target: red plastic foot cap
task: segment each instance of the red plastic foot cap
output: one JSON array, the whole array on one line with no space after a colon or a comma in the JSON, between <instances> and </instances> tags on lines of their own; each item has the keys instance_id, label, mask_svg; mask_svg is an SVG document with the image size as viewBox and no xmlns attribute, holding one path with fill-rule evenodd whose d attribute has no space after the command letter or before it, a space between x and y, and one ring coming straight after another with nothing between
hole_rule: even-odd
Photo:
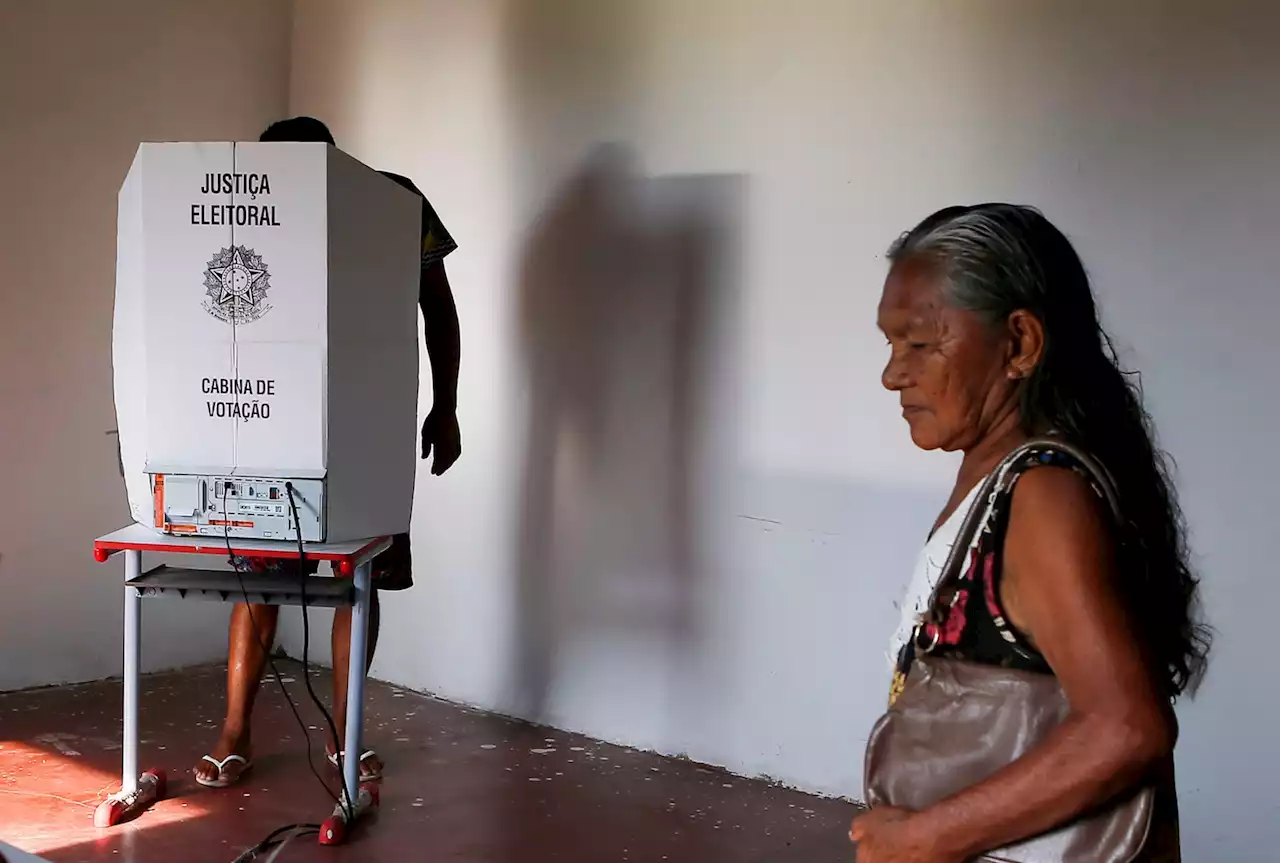
<instances>
[{"instance_id":1,"label":"red plastic foot cap","mask_svg":"<svg viewBox=\"0 0 1280 863\"><path fill-rule=\"evenodd\" d=\"M319 844L328 846L342 844L346 836L346 823L340 816L332 816L321 825L319 836Z\"/></svg>"},{"instance_id":2,"label":"red plastic foot cap","mask_svg":"<svg viewBox=\"0 0 1280 863\"><path fill-rule=\"evenodd\" d=\"M94 815L94 826L100 828L106 828L118 825L125 811L125 805L123 801L114 799L109 799L101 802L95 810Z\"/></svg>"}]
</instances>

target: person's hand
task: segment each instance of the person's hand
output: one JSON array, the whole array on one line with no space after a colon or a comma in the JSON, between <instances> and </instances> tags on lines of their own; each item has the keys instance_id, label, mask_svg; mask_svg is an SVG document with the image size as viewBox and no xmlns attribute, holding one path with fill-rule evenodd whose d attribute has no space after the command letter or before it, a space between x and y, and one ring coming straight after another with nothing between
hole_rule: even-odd
<instances>
[{"instance_id":1,"label":"person's hand","mask_svg":"<svg viewBox=\"0 0 1280 863\"><path fill-rule=\"evenodd\" d=\"M461 453L460 431L456 411L433 408L422 423L421 456L424 460L434 452L431 471L434 476L441 476L457 461Z\"/></svg>"},{"instance_id":2,"label":"person's hand","mask_svg":"<svg viewBox=\"0 0 1280 863\"><path fill-rule=\"evenodd\" d=\"M913 812L903 809L883 805L855 817L849 835L851 840L857 844L856 863L963 863L963 858L948 854L938 849L931 837L925 836L919 828L919 821Z\"/></svg>"}]
</instances>

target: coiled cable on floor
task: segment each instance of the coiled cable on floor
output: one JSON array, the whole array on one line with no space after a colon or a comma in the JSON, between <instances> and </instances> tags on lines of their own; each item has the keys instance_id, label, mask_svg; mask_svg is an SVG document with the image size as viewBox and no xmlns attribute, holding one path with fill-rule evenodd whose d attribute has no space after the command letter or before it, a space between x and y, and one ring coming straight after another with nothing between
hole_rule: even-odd
<instances>
[{"instance_id":1,"label":"coiled cable on floor","mask_svg":"<svg viewBox=\"0 0 1280 863\"><path fill-rule=\"evenodd\" d=\"M260 854L274 847L275 851L263 863L271 863L275 861L286 845L295 838L313 833L318 833L321 825L313 824L296 824L282 827L274 831L258 844L242 853L231 863L249 863L256 860Z\"/></svg>"}]
</instances>

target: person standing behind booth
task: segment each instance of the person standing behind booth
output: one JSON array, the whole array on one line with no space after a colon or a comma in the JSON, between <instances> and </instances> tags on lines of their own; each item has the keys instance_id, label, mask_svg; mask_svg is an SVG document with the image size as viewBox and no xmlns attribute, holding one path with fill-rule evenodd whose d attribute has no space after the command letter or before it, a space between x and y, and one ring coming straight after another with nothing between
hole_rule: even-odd
<instances>
[{"instance_id":1,"label":"person standing behind booth","mask_svg":"<svg viewBox=\"0 0 1280 863\"><path fill-rule=\"evenodd\" d=\"M431 471L436 477L445 473L461 455L460 432L456 412L460 348L459 322L443 259L458 247L422 192L408 178L383 171L385 175L422 198L422 250L419 298L433 383L433 403L421 431L422 459L434 454ZM197 783L209 787L227 787L238 781L251 765L251 713L277 627L278 606L235 604L230 620L226 718L213 751L203 757L193 770ZM372 660L377 641L380 618L379 592L408 589L412 584L411 551L408 533L395 536L391 547L374 559L366 669ZM344 740L351 608L336 608L332 628L333 684L333 716L339 740ZM312 117L297 117L274 123L261 134L259 141L321 142L336 145L327 125ZM242 571L269 571L287 567L296 573L298 563L245 557L235 562ZM360 782L380 779L383 766L374 752L361 746ZM338 764L331 740L325 747L331 764ZM310 564L307 574L315 573L315 564Z\"/></svg>"}]
</instances>

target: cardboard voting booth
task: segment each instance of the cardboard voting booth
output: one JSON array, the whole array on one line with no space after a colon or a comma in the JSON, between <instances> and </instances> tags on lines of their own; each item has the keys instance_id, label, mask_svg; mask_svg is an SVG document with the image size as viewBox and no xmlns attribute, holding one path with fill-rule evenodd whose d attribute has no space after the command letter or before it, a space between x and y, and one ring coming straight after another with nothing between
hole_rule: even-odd
<instances>
[{"instance_id":1,"label":"cardboard voting booth","mask_svg":"<svg viewBox=\"0 0 1280 863\"><path fill-rule=\"evenodd\" d=\"M396 183L325 143L142 143L119 193L117 263L113 340L114 384L122 465L134 520L165 533L338 542L408 530L417 453L418 307L421 199Z\"/></svg>"}]
</instances>

